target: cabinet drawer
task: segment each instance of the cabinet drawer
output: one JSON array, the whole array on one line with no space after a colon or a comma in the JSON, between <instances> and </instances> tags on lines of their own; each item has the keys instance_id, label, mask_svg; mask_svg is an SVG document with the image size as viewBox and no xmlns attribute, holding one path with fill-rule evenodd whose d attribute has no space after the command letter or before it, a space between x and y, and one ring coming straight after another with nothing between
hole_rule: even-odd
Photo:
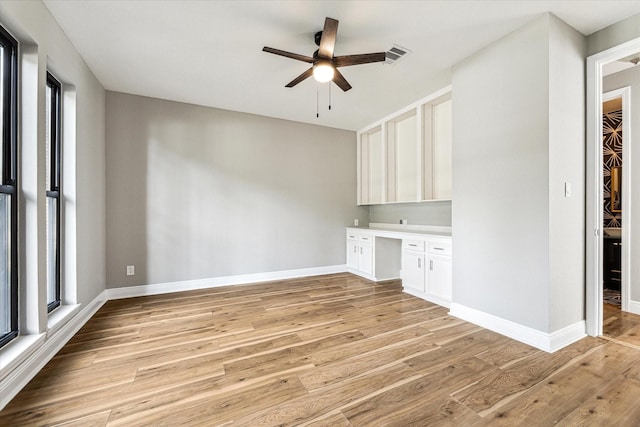
<instances>
[{"instance_id":1,"label":"cabinet drawer","mask_svg":"<svg viewBox=\"0 0 640 427\"><path fill-rule=\"evenodd\" d=\"M358 240L362 242L372 242L373 240L373 236L369 234L359 234L358 236Z\"/></svg>"},{"instance_id":2,"label":"cabinet drawer","mask_svg":"<svg viewBox=\"0 0 640 427\"><path fill-rule=\"evenodd\" d=\"M403 247L403 249L406 249L415 251L424 252L425 250L425 241L423 240L411 239L403 239L402 243Z\"/></svg>"},{"instance_id":3,"label":"cabinet drawer","mask_svg":"<svg viewBox=\"0 0 640 427\"><path fill-rule=\"evenodd\" d=\"M372 242L373 238L371 235L366 234L363 234L359 235L359 241L364 242Z\"/></svg>"},{"instance_id":4,"label":"cabinet drawer","mask_svg":"<svg viewBox=\"0 0 640 427\"><path fill-rule=\"evenodd\" d=\"M428 245L428 252L432 254L449 255L449 257L452 253L452 247L451 242L434 241L430 241Z\"/></svg>"}]
</instances>

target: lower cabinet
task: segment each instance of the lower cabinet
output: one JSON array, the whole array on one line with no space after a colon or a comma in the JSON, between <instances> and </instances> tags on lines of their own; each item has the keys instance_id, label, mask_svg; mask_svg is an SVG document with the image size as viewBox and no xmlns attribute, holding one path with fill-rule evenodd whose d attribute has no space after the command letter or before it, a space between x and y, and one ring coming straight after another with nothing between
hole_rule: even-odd
<instances>
[{"instance_id":1,"label":"lower cabinet","mask_svg":"<svg viewBox=\"0 0 640 427\"><path fill-rule=\"evenodd\" d=\"M369 275L373 275L373 249L372 236L347 231L347 265L350 270L355 270L356 273L359 272Z\"/></svg>"},{"instance_id":2,"label":"lower cabinet","mask_svg":"<svg viewBox=\"0 0 640 427\"><path fill-rule=\"evenodd\" d=\"M379 281L401 278L405 292L446 307L450 306L452 295L452 243L450 237L428 235L419 233L397 232L383 230L347 228L346 245L348 271L370 280Z\"/></svg>"},{"instance_id":3,"label":"lower cabinet","mask_svg":"<svg viewBox=\"0 0 640 427\"><path fill-rule=\"evenodd\" d=\"M450 303L452 298L452 261L450 256L436 255L430 254L428 257L429 267L427 273L428 277L427 281L428 285L427 293L433 297Z\"/></svg>"},{"instance_id":4,"label":"lower cabinet","mask_svg":"<svg viewBox=\"0 0 640 427\"><path fill-rule=\"evenodd\" d=\"M425 264L425 254L409 250L404 250L402 256L402 281L403 287L422 293L426 292L425 283L426 285Z\"/></svg>"},{"instance_id":5,"label":"lower cabinet","mask_svg":"<svg viewBox=\"0 0 640 427\"><path fill-rule=\"evenodd\" d=\"M422 240L410 239L403 239L402 268L402 281L404 290L408 293L449 308L452 297L452 274L451 243L450 239L439 238Z\"/></svg>"}]
</instances>

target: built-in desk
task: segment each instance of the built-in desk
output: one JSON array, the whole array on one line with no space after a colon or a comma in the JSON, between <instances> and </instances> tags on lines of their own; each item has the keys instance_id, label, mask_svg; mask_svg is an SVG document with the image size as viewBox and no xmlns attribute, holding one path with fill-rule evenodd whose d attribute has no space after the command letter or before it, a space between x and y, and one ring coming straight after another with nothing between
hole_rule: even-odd
<instances>
[{"instance_id":1,"label":"built-in desk","mask_svg":"<svg viewBox=\"0 0 640 427\"><path fill-rule=\"evenodd\" d=\"M349 272L376 282L401 278L405 292L444 306L449 307L451 301L452 285L452 242L450 230L442 227L423 230L399 226L388 228L379 225L366 228L348 227L346 231L347 255L347 267Z\"/></svg>"}]
</instances>

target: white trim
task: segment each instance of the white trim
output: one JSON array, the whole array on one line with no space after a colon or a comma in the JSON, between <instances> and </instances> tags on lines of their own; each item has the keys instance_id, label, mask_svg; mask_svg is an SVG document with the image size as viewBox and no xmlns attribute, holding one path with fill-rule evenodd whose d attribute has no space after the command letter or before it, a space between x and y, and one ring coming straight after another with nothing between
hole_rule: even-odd
<instances>
[{"instance_id":1,"label":"white trim","mask_svg":"<svg viewBox=\"0 0 640 427\"><path fill-rule=\"evenodd\" d=\"M586 194L586 282L586 317L587 333L592 336L598 336L602 334L602 229L602 175L601 171L602 155L601 143L602 133L602 82L603 74L602 69L604 64L620 59L640 51L640 38L636 38L591 56L587 58L587 153L586 173L587 177Z\"/></svg>"},{"instance_id":2,"label":"white trim","mask_svg":"<svg viewBox=\"0 0 640 427\"><path fill-rule=\"evenodd\" d=\"M549 350L545 350L552 353L565 347L587 336L586 332L586 322L582 320L559 330L549 334Z\"/></svg>"},{"instance_id":3,"label":"white trim","mask_svg":"<svg viewBox=\"0 0 640 427\"><path fill-rule=\"evenodd\" d=\"M378 281L375 276L372 275L357 269L347 267L346 272L350 273L371 281L376 282Z\"/></svg>"},{"instance_id":4,"label":"white trim","mask_svg":"<svg viewBox=\"0 0 640 427\"><path fill-rule=\"evenodd\" d=\"M149 295L154 295L177 292L202 289L241 284L247 284L271 281L339 273L348 272L346 264L338 265L271 272L229 276L152 284L107 289L107 295L109 300L135 297Z\"/></svg>"},{"instance_id":5,"label":"white trim","mask_svg":"<svg viewBox=\"0 0 640 427\"><path fill-rule=\"evenodd\" d=\"M628 305L628 311L631 313L640 315L640 301L634 301L630 299L629 298Z\"/></svg>"},{"instance_id":6,"label":"white trim","mask_svg":"<svg viewBox=\"0 0 640 427\"><path fill-rule=\"evenodd\" d=\"M430 103L439 99L452 93L452 85L447 85L447 86L430 94L425 97L394 112L357 131L358 136L359 134L366 133L377 126L379 126L411 110L415 110L419 114L419 107L424 104Z\"/></svg>"},{"instance_id":7,"label":"white trim","mask_svg":"<svg viewBox=\"0 0 640 427\"><path fill-rule=\"evenodd\" d=\"M51 313L49 314L47 322L47 335L50 336L56 333L60 329L69 321L73 318L80 308L80 304L68 305L63 304L57 308Z\"/></svg>"},{"instance_id":8,"label":"white trim","mask_svg":"<svg viewBox=\"0 0 640 427\"><path fill-rule=\"evenodd\" d=\"M412 289L407 287L403 287L403 292L419 298L428 301L446 308L450 308L452 302L434 295L421 292Z\"/></svg>"},{"instance_id":9,"label":"white trim","mask_svg":"<svg viewBox=\"0 0 640 427\"><path fill-rule=\"evenodd\" d=\"M107 292L103 291L90 303L75 316L58 329L53 334L40 334L35 337L34 347L33 351L21 354L8 365L2 367L2 371L8 370L7 375L0 375L3 379L0 383L0 410L38 373L75 334L98 310L106 301ZM34 338L27 336L23 338Z\"/></svg>"},{"instance_id":10,"label":"white trim","mask_svg":"<svg viewBox=\"0 0 640 427\"><path fill-rule=\"evenodd\" d=\"M566 327L550 334L528 327L519 324L479 310L456 303L451 303L449 315L453 316L501 334L539 349L548 352L553 352L574 342L586 336L585 331L585 322L581 321Z\"/></svg>"}]
</instances>

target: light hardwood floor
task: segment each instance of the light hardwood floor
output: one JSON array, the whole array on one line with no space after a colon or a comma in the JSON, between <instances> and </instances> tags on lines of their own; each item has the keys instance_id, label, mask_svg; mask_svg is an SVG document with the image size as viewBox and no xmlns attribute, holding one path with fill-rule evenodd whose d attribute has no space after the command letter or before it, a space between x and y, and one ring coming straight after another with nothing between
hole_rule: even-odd
<instances>
[{"instance_id":1,"label":"light hardwood floor","mask_svg":"<svg viewBox=\"0 0 640 427\"><path fill-rule=\"evenodd\" d=\"M328 276L111 301L107 303L0 414L1 426L40 425L91 426L203 425L257 426L262 425L358 426L503 425L507 426L586 425L638 425L640 421L640 350L605 339L587 338L551 355L447 315L446 309L402 293L399 282L375 284L346 273Z\"/></svg>"}]
</instances>

